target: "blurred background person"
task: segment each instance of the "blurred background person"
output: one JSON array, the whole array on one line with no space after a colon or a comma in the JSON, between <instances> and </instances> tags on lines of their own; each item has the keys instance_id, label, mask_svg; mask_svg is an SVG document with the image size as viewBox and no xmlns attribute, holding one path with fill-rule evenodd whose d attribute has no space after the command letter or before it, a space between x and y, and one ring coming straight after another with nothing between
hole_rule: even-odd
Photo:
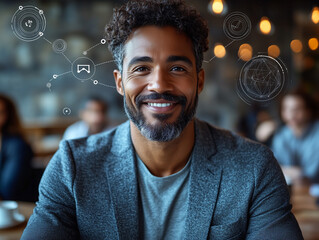
<instances>
[{"instance_id":1,"label":"blurred background person","mask_svg":"<svg viewBox=\"0 0 319 240\"><path fill-rule=\"evenodd\" d=\"M7 97L3 95L0 95L0 198L4 200L23 200L23 195L26 190L29 181L31 169L31 162L33 154L31 149L24 139L20 122L14 103Z\"/></svg>"},{"instance_id":2,"label":"blurred background person","mask_svg":"<svg viewBox=\"0 0 319 240\"><path fill-rule=\"evenodd\" d=\"M281 165L287 181L294 181L302 177L308 178L312 184L311 191L312 194L319 197L318 187L319 181L319 155L318 151L319 147L319 123L316 117L316 109L314 102L310 96L301 90L295 90L284 96L281 103L281 115L282 119L285 124L275 135L273 139L272 148L275 156Z\"/></svg>"},{"instance_id":3,"label":"blurred background person","mask_svg":"<svg viewBox=\"0 0 319 240\"><path fill-rule=\"evenodd\" d=\"M265 107L256 103L252 105L252 107L244 114L240 117L237 126L237 132L241 135L247 138L263 143L269 147L271 144L273 135L276 128L276 124L269 112L269 110Z\"/></svg>"},{"instance_id":4,"label":"blurred background person","mask_svg":"<svg viewBox=\"0 0 319 240\"><path fill-rule=\"evenodd\" d=\"M79 116L81 120L76 122L67 128L63 136L63 139L72 139L84 137L95 134L105 131L109 129L108 109L108 105L103 99L96 96L92 96L86 99L81 110L80 111Z\"/></svg>"}]
</instances>

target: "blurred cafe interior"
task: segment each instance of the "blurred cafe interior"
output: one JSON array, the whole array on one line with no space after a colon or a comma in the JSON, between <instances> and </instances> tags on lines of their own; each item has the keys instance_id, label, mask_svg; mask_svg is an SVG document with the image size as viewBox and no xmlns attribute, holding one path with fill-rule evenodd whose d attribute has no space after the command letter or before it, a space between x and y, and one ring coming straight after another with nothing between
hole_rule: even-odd
<instances>
[{"instance_id":1,"label":"blurred cafe interior","mask_svg":"<svg viewBox=\"0 0 319 240\"><path fill-rule=\"evenodd\" d=\"M104 27L109 20L113 9L125 2L124 0L76 1L59 0L47 1L17 1L1 0L0 5L0 138L0 199L17 201L20 214L24 217L19 223L0 229L0 239L19 239L38 197L38 185L44 171L52 156L57 150L61 140L86 136L107 130L127 120L123 107L123 98L116 92L112 69L116 68L104 38ZM209 49L205 55L203 66L206 72L205 87L199 98L197 117L218 127L228 129L253 140L267 145L271 148L282 167L291 195L292 210L301 228L305 240L319 239L319 132L318 122L319 90L319 2L308 0L240 0L185 0L197 9L207 21L209 28ZM44 11L42 18L33 19L43 30L43 35L31 40L24 38L24 32L18 29L19 14L24 10L33 10L27 6L33 6ZM91 79L83 79L80 72L88 69L74 69L74 63L82 57L90 59L94 62L91 66L93 72ZM19 151L6 145L5 131L20 135L21 139L15 138L11 139L14 144L20 146ZM292 129L291 145L287 146L280 141L283 128ZM238 37L233 35L235 28L244 28L243 36ZM14 164L4 167L5 156L11 157ZM32 18L29 23L25 22L27 28L33 25Z\"/></svg>"}]
</instances>

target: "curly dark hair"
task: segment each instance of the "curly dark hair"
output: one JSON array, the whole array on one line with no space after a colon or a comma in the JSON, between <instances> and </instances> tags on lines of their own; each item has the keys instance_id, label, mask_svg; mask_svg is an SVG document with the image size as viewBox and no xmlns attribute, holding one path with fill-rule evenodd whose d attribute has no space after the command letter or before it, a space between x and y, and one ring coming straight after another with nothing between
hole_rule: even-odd
<instances>
[{"instance_id":1,"label":"curly dark hair","mask_svg":"<svg viewBox=\"0 0 319 240\"><path fill-rule=\"evenodd\" d=\"M192 40L194 54L196 59L196 68L197 72L201 69L203 60L203 53L208 50L208 30L206 22L195 9L185 4L183 0L134 0L129 1L118 9L114 9L114 13L112 18L105 28L107 42L108 42L109 49L112 53L119 70L122 72L123 59L125 52L124 45L130 35L134 29L147 25L164 26L170 26L174 27L179 31L184 33Z\"/></svg>"}]
</instances>

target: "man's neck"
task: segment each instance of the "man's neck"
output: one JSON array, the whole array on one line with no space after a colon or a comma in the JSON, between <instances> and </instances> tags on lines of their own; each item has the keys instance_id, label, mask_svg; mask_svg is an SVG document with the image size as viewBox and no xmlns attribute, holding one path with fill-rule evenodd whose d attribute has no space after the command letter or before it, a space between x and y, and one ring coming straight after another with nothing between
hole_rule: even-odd
<instances>
[{"instance_id":1,"label":"man's neck","mask_svg":"<svg viewBox=\"0 0 319 240\"><path fill-rule=\"evenodd\" d=\"M151 141L145 138L134 124L130 121L132 142L137 153L140 158L144 163L152 174L156 176L161 177L167 176L175 173L182 169L186 164L191 155L192 151L195 141L195 133L194 120L192 120L185 128L179 137L169 142L161 142Z\"/></svg>"},{"instance_id":2,"label":"man's neck","mask_svg":"<svg viewBox=\"0 0 319 240\"><path fill-rule=\"evenodd\" d=\"M105 129L105 125L100 125L102 126L93 126L89 127L88 133L89 135L96 134L101 132Z\"/></svg>"},{"instance_id":3,"label":"man's neck","mask_svg":"<svg viewBox=\"0 0 319 240\"><path fill-rule=\"evenodd\" d=\"M305 124L298 126L292 127L292 130L295 136L298 138L302 137L305 132L309 126L309 123L305 123Z\"/></svg>"}]
</instances>

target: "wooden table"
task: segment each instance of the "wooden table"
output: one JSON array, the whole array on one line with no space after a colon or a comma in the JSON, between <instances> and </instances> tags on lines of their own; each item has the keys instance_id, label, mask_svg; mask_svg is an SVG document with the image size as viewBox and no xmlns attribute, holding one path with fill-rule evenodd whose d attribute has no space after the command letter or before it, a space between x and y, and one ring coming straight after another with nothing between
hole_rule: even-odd
<instances>
[{"instance_id":1,"label":"wooden table","mask_svg":"<svg viewBox=\"0 0 319 240\"><path fill-rule=\"evenodd\" d=\"M31 215L35 206L35 204L34 203L22 202L18 202L18 208L20 213L26 217L26 221L15 227L0 230L0 240L18 240L20 239L24 229L25 229L27 222Z\"/></svg>"},{"instance_id":2,"label":"wooden table","mask_svg":"<svg viewBox=\"0 0 319 240\"><path fill-rule=\"evenodd\" d=\"M309 184L304 181L297 181L293 186L292 191L291 202L293 206L292 210L299 224L305 240L319 240L319 207L316 203L316 199L309 194Z\"/></svg>"}]
</instances>

